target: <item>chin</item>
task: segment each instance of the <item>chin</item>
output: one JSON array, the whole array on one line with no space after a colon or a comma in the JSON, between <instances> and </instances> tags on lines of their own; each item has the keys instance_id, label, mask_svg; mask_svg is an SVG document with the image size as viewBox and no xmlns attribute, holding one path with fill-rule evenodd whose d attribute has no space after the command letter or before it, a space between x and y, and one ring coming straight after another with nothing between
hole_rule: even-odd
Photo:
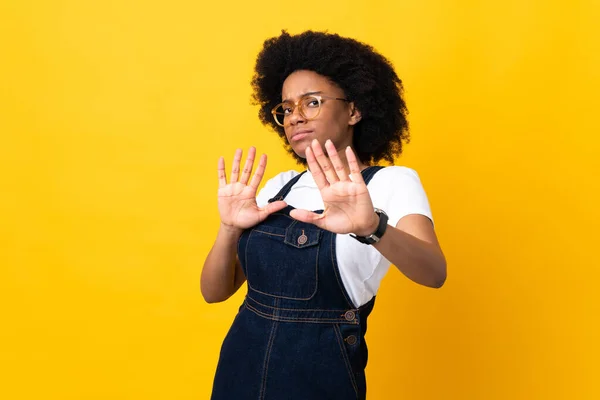
<instances>
[{"instance_id":1,"label":"chin","mask_svg":"<svg viewBox=\"0 0 600 400\"><path fill-rule=\"evenodd\" d=\"M298 147L292 146L291 145L292 149L297 156L305 160L306 160L306 156L305 147L301 149Z\"/></svg>"}]
</instances>

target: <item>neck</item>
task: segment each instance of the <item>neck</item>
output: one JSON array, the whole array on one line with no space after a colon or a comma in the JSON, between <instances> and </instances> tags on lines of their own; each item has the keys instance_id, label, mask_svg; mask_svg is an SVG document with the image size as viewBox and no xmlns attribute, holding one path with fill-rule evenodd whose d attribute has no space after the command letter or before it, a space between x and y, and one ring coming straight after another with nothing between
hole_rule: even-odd
<instances>
[{"instance_id":1,"label":"neck","mask_svg":"<svg viewBox=\"0 0 600 400\"><path fill-rule=\"evenodd\" d=\"M340 158L343 163L346 173L348 176L350 173L350 171L347 159L346 154L345 148L340 151L338 151L338 154ZM364 170L367 166L357 157L357 161L360 171ZM352 148L353 151L356 156L356 151Z\"/></svg>"}]
</instances>

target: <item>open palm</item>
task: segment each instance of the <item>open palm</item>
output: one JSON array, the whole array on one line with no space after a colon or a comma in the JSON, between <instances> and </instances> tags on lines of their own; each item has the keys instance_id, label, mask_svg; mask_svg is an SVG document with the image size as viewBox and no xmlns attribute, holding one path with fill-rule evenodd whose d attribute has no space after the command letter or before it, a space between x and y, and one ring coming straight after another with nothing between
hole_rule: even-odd
<instances>
[{"instance_id":1,"label":"open palm","mask_svg":"<svg viewBox=\"0 0 600 400\"><path fill-rule=\"evenodd\" d=\"M362 236L371 234L377 226L378 219L375 213L371 198L357 162L356 157L350 148L346 149L346 156L350 170L350 177L348 177L344 166L333 144L329 140L325 144L329 157L325 156L320 144L315 140L306 151L306 159L314 179L320 191L324 206L323 214L318 214L310 211L297 209L292 211L290 215L294 218L304 222L312 223L323 229L339 234L352 233Z\"/></svg>"},{"instance_id":2,"label":"open palm","mask_svg":"<svg viewBox=\"0 0 600 400\"><path fill-rule=\"evenodd\" d=\"M256 200L256 195L258 187L263 177L267 161L267 157L263 154L260 159L259 164L249 184L248 183L253 167L256 151L254 147L251 147L243 170L240 177L240 164L242 156L242 150L238 149L235 154L230 181L228 184L226 176L224 157L220 158L218 164L219 187L218 192L218 207L221 221L224 225L240 229L247 229L263 221L268 215L285 207L286 203L282 201L273 202L262 208L258 207Z\"/></svg>"}]
</instances>

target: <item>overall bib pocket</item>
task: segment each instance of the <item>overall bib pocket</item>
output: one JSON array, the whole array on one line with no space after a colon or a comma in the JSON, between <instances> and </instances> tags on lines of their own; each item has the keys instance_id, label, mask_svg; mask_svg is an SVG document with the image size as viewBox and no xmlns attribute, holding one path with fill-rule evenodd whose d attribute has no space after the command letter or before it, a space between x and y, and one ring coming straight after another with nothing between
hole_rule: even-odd
<instances>
[{"instance_id":1,"label":"overall bib pocket","mask_svg":"<svg viewBox=\"0 0 600 400\"><path fill-rule=\"evenodd\" d=\"M322 231L314 225L293 220L286 228L263 223L258 225L250 232L246 249L253 248L253 252L246 252L245 257L248 286L253 290L270 296L298 300L309 300L316 294L318 283L318 258Z\"/></svg>"}]
</instances>

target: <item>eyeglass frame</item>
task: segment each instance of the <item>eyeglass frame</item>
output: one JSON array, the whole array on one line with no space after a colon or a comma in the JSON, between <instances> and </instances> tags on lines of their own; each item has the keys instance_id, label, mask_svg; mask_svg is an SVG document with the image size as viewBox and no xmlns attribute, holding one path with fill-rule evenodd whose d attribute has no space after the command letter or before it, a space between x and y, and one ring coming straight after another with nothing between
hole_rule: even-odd
<instances>
[{"instance_id":1,"label":"eyeglass frame","mask_svg":"<svg viewBox=\"0 0 600 400\"><path fill-rule=\"evenodd\" d=\"M299 98L296 102L287 101L278 104L272 108L271 113L277 125L284 127L286 126L280 123L277 119L276 115L282 115L277 113L276 109L284 104L288 103L293 103L293 107L289 116L293 115L294 111L298 108L300 115L308 121L316 119L320 115L322 102L323 99L330 100L338 100L350 103L351 101L345 98L333 97L324 95L307 93ZM300 102L304 99L309 97L313 97L317 99L319 104L318 110L317 114L313 118L309 118L304 115L302 106L299 107ZM283 113L283 118L285 119L286 115Z\"/></svg>"}]
</instances>

